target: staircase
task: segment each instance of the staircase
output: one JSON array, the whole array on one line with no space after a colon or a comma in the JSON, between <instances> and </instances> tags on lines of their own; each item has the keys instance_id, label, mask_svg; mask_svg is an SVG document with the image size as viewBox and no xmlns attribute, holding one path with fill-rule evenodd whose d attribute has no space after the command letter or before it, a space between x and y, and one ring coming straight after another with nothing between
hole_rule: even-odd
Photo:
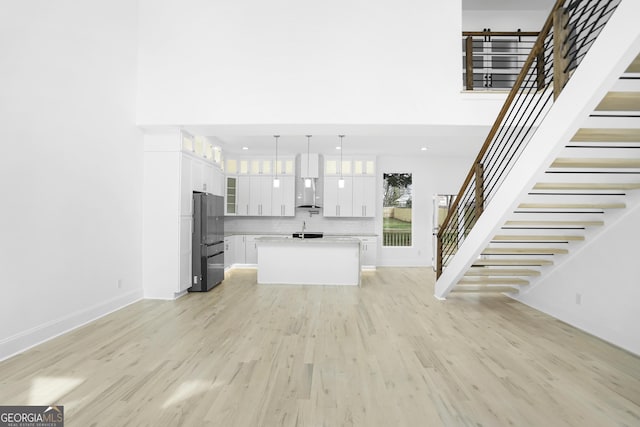
<instances>
[{"instance_id":1,"label":"staircase","mask_svg":"<svg viewBox=\"0 0 640 427\"><path fill-rule=\"evenodd\" d=\"M638 55L594 110L548 168L538 175L536 182L502 224L498 233L494 235L452 290L454 292L501 292L518 293L520 288L529 286L564 258L584 244L587 238L594 234L596 228L602 228L615 217L616 211L624 209L631 203L636 203L634 190L640 189L640 57Z\"/></svg>"},{"instance_id":2,"label":"staircase","mask_svg":"<svg viewBox=\"0 0 640 427\"><path fill-rule=\"evenodd\" d=\"M547 274L590 242L628 208L640 204L640 156L640 33L636 30L626 31L621 29L602 33L603 37L625 45L616 50L600 45L584 61L552 106L540 108L541 121L534 123L534 134L526 139L527 147L512 155L515 159L512 168L487 189L486 171L481 167L491 160L491 155L481 153L477 158L475 176L472 171L458 197L460 203L449 222L449 238L441 234L444 259L441 273L436 284L436 298L446 298L450 292L501 293L517 294L531 289ZM630 13L624 0L608 25L633 25L623 14ZM607 56L618 65L601 66ZM468 212L479 208L474 217ZM490 193L489 202L482 197ZM456 244L450 244L452 234ZM447 247L451 253L447 258Z\"/></svg>"}]
</instances>

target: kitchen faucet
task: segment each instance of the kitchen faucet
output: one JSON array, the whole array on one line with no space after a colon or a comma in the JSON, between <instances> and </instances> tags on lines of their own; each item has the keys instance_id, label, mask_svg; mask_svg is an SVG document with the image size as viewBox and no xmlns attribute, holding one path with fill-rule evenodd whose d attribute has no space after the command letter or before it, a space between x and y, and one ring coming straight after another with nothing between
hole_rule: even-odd
<instances>
[{"instance_id":1,"label":"kitchen faucet","mask_svg":"<svg viewBox=\"0 0 640 427\"><path fill-rule=\"evenodd\" d=\"M303 221L302 229L301 238L304 239L304 234L306 227L306 223L307 222Z\"/></svg>"}]
</instances>

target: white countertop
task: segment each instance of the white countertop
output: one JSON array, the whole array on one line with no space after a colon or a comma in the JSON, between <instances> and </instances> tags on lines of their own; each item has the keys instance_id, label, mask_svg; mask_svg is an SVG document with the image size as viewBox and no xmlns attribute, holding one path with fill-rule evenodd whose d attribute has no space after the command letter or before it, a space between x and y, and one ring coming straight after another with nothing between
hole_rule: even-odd
<instances>
[{"instance_id":1,"label":"white countertop","mask_svg":"<svg viewBox=\"0 0 640 427\"><path fill-rule=\"evenodd\" d=\"M293 233L298 233L301 231L299 230L288 232L248 232L244 231L240 232L226 232L224 236L243 235L251 235L270 236L274 236L291 237ZM323 238L344 237L360 236L367 237L378 237L378 234L368 233L325 233ZM319 233L319 231L305 231L305 233Z\"/></svg>"},{"instance_id":2,"label":"white countertop","mask_svg":"<svg viewBox=\"0 0 640 427\"><path fill-rule=\"evenodd\" d=\"M291 238L293 237L282 235L284 236L268 236L256 238L256 242L282 243L299 244L323 244L346 243L360 243L359 239L352 237L345 236L341 237L337 236L332 236L320 238L308 238L304 239L300 238Z\"/></svg>"}]
</instances>

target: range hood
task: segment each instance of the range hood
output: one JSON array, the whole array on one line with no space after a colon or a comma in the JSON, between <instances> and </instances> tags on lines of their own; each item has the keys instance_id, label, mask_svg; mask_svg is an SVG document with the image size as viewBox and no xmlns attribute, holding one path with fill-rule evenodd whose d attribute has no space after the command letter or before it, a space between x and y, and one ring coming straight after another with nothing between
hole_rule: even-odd
<instances>
[{"instance_id":1,"label":"range hood","mask_svg":"<svg viewBox=\"0 0 640 427\"><path fill-rule=\"evenodd\" d=\"M296 207L306 209L321 209L322 189L323 191L322 182L319 178L320 164L320 156L316 153L304 153L297 156L298 165L297 169L300 173L296 180Z\"/></svg>"}]
</instances>

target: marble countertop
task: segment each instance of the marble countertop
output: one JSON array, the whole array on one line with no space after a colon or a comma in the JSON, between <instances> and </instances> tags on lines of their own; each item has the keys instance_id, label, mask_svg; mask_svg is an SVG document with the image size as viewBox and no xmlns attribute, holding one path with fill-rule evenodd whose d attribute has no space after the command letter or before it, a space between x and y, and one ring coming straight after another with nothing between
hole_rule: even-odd
<instances>
[{"instance_id":1,"label":"marble countertop","mask_svg":"<svg viewBox=\"0 0 640 427\"><path fill-rule=\"evenodd\" d=\"M293 233L298 233L301 231L299 230L288 232L244 232L225 232L225 237L229 236L238 235L251 235L268 236L272 236L291 237ZM318 231L310 230L306 230L305 233L323 233L323 238L342 237L351 237L355 236L372 237L378 237L378 234L370 233L335 233L333 232L325 233Z\"/></svg>"},{"instance_id":2,"label":"marble countertop","mask_svg":"<svg viewBox=\"0 0 640 427\"><path fill-rule=\"evenodd\" d=\"M257 242L279 243L296 244L294 245L303 244L322 244L345 243L360 243L360 240L356 238L345 236L341 237L337 236L332 236L320 238L308 238L304 239L300 238L293 238L289 236L281 235L283 236L268 236L255 238Z\"/></svg>"}]
</instances>

